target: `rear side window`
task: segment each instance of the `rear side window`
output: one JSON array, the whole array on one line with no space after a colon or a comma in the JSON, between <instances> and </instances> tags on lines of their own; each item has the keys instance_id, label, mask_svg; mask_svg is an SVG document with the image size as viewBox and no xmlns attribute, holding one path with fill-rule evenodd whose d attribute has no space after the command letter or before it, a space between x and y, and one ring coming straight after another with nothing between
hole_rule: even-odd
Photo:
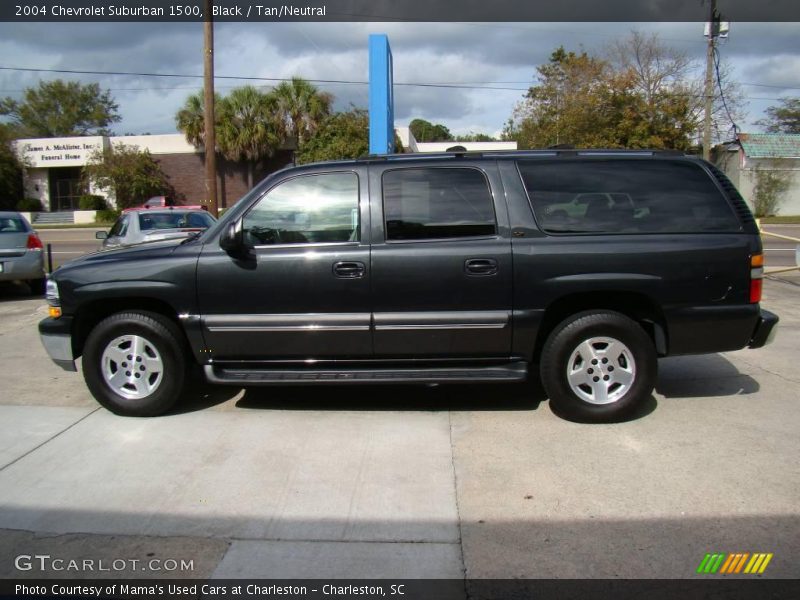
<instances>
[{"instance_id":1,"label":"rear side window","mask_svg":"<svg viewBox=\"0 0 800 600\"><path fill-rule=\"evenodd\" d=\"M207 228L213 225L214 221L211 216L205 213L188 213L187 218L187 223L188 227L193 228Z\"/></svg>"},{"instance_id":2,"label":"rear side window","mask_svg":"<svg viewBox=\"0 0 800 600\"><path fill-rule=\"evenodd\" d=\"M611 160L567 160L553 161L520 161L519 168L538 223L544 231L554 233L683 233L740 231L740 225L727 201L705 171L698 165L680 161Z\"/></svg>"},{"instance_id":3,"label":"rear side window","mask_svg":"<svg viewBox=\"0 0 800 600\"><path fill-rule=\"evenodd\" d=\"M412 168L385 172L383 176L383 204L387 240L406 240L441 239L496 235L496 226L493 202L486 178L480 170L469 168Z\"/></svg>"},{"instance_id":4,"label":"rear side window","mask_svg":"<svg viewBox=\"0 0 800 600\"><path fill-rule=\"evenodd\" d=\"M23 218L13 217L2 217L0 220L0 233L19 233L28 231L27 223Z\"/></svg>"},{"instance_id":5,"label":"rear side window","mask_svg":"<svg viewBox=\"0 0 800 600\"><path fill-rule=\"evenodd\" d=\"M203 213L192 213L175 211L170 213L160 212L156 213L152 212L143 212L139 213L139 226L141 231L147 231L182 228L208 228L213 222L209 214Z\"/></svg>"},{"instance_id":6,"label":"rear side window","mask_svg":"<svg viewBox=\"0 0 800 600\"><path fill-rule=\"evenodd\" d=\"M147 212L138 214L139 222L139 227L141 231L146 231L172 229L183 227L183 223L186 215L181 213L155 213Z\"/></svg>"}]
</instances>

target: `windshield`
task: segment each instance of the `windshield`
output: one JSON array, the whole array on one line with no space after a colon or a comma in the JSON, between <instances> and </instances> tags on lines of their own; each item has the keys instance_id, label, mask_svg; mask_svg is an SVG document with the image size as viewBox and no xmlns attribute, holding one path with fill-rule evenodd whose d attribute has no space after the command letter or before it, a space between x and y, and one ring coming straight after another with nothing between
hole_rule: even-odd
<instances>
[{"instance_id":1,"label":"windshield","mask_svg":"<svg viewBox=\"0 0 800 600\"><path fill-rule=\"evenodd\" d=\"M186 228L203 229L210 227L214 221L212 217L208 213L202 212L165 212L161 213L141 213L138 215L140 228L141 231L154 231L158 230Z\"/></svg>"}]
</instances>

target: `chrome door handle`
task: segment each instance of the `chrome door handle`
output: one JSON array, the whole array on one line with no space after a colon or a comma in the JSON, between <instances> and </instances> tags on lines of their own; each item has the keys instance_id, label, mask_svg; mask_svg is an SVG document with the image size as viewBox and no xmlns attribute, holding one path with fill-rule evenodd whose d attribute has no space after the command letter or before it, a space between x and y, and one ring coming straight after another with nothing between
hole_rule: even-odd
<instances>
[{"instance_id":1,"label":"chrome door handle","mask_svg":"<svg viewBox=\"0 0 800 600\"><path fill-rule=\"evenodd\" d=\"M465 261L465 271L470 275L495 275L498 271L498 262L494 259L479 259L469 259Z\"/></svg>"},{"instance_id":2,"label":"chrome door handle","mask_svg":"<svg viewBox=\"0 0 800 600\"><path fill-rule=\"evenodd\" d=\"M363 278L366 271L364 263L357 261L341 261L333 264L333 273L335 277L348 279Z\"/></svg>"}]
</instances>

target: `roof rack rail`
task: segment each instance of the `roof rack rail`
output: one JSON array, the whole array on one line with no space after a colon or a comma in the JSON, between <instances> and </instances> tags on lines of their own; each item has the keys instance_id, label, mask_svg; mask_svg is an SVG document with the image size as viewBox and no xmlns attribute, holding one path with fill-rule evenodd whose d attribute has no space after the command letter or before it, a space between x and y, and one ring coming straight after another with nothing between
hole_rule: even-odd
<instances>
[{"instance_id":1,"label":"roof rack rail","mask_svg":"<svg viewBox=\"0 0 800 600\"><path fill-rule=\"evenodd\" d=\"M685 151L666 149L579 149L568 147L553 147L545 149L517 150L461 150L462 147L451 147L447 151L441 152L386 154L365 155L356 160L363 161L409 161L436 158L465 158L522 157L561 156L654 156L658 155L675 156L687 156Z\"/></svg>"}]
</instances>

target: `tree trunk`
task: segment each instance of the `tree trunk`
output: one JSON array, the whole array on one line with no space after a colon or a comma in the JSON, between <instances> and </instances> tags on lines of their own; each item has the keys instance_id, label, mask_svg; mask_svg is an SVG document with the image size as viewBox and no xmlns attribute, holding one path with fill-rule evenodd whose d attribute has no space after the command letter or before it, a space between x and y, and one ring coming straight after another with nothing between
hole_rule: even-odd
<instances>
[{"instance_id":1,"label":"tree trunk","mask_svg":"<svg viewBox=\"0 0 800 600\"><path fill-rule=\"evenodd\" d=\"M247 176L248 190L254 188L254 181L253 183L254 175L254 171L255 161L249 161L248 164Z\"/></svg>"}]
</instances>

